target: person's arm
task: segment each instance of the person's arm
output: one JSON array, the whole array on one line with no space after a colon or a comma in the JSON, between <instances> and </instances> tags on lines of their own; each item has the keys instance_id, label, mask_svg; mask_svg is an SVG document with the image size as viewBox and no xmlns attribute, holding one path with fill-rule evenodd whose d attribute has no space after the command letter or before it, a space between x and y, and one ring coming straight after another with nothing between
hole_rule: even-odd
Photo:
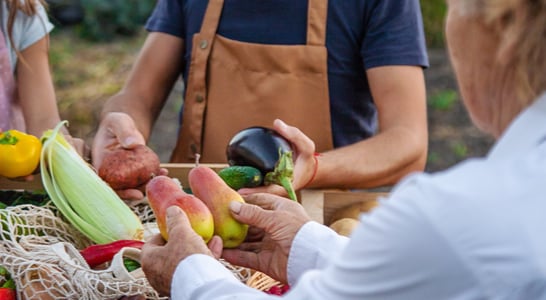
<instances>
[{"instance_id":1,"label":"person's arm","mask_svg":"<svg viewBox=\"0 0 546 300\"><path fill-rule=\"evenodd\" d=\"M318 156L318 169L315 178L307 187L334 188L368 188L393 184L409 173L423 170L425 166L428 146L428 139L426 109L426 95L423 71L421 67L413 66L388 66L369 69L367 75L372 93L378 112L379 132L375 136L360 142L344 147L325 152Z\"/></svg>"},{"instance_id":2,"label":"person's arm","mask_svg":"<svg viewBox=\"0 0 546 300\"><path fill-rule=\"evenodd\" d=\"M428 135L426 109L426 95L423 69L416 66L389 66L372 68L368 72L368 79L378 112L379 132L374 136L354 144L324 152L314 158L315 144L297 128L276 120L273 125L274 129L291 142L296 150L293 186L297 190L304 188L342 188L357 189L392 185L411 172L424 170L428 148ZM243 194L258 192L268 192L286 196L286 191L276 184L262 187L239 190Z\"/></svg>"},{"instance_id":3,"label":"person's arm","mask_svg":"<svg viewBox=\"0 0 546 300\"><path fill-rule=\"evenodd\" d=\"M18 60L16 68L16 80L19 99L26 123L26 131L31 134L40 137L44 130L53 128L60 122L60 118L57 105L50 69L48 55L48 37L47 35L20 52L21 56Z\"/></svg>"},{"instance_id":4,"label":"person's arm","mask_svg":"<svg viewBox=\"0 0 546 300\"><path fill-rule=\"evenodd\" d=\"M163 106L175 82L179 77L184 46L183 40L172 35L158 32L152 32L148 36L122 90L107 101L104 106L101 115L103 119L109 112L122 112L127 114L134 120L139 131L146 140L149 138L153 125Z\"/></svg>"},{"instance_id":5,"label":"person's arm","mask_svg":"<svg viewBox=\"0 0 546 300\"><path fill-rule=\"evenodd\" d=\"M52 129L61 121L56 99L54 87L49 64L49 37L46 35L20 52L21 56L17 62L15 75L19 100L25 121L26 131L30 134L40 137L45 130ZM88 155L88 149L82 139L78 138L73 138L65 126L61 130L70 143L75 147L79 154L86 158Z\"/></svg>"},{"instance_id":6,"label":"person's arm","mask_svg":"<svg viewBox=\"0 0 546 300\"><path fill-rule=\"evenodd\" d=\"M432 224L420 207L420 200L424 195L414 182L408 182L408 187L383 203L371 213L361 217L361 222L346 245L330 251L328 261L323 267L305 271L292 280L290 291L282 298L302 300L306 299L321 300L342 299L346 300L359 299L376 300L415 299L447 299L470 295L479 298L485 296L478 293L478 284L467 261L462 258L458 250L436 225ZM182 261L176 269L172 283L173 299L273 299L274 296L264 295L239 282L219 263L212 258L204 255L191 255ZM291 250L287 270L306 254L304 248ZM307 248L322 247L323 240L306 240ZM308 228L307 234L314 228L308 223L299 230L298 235ZM305 242L296 238L292 247L300 247L295 244ZM292 257L296 251L302 251L299 257ZM276 222L284 223L280 219Z\"/></svg>"}]
</instances>

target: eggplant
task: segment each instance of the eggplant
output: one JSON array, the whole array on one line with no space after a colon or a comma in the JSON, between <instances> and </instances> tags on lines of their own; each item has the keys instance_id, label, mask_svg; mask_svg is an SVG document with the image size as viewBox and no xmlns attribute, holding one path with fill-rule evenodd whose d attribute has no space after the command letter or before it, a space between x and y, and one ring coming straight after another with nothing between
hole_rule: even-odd
<instances>
[{"instance_id":1,"label":"eggplant","mask_svg":"<svg viewBox=\"0 0 546 300\"><path fill-rule=\"evenodd\" d=\"M242 130L235 134L229 142L226 151L228 164L232 166L250 166L256 168L261 171L263 176L274 170L277 163L282 153L292 151L292 147L287 140L272 129L259 126L254 126Z\"/></svg>"},{"instance_id":2,"label":"eggplant","mask_svg":"<svg viewBox=\"0 0 546 300\"><path fill-rule=\"evenodd\" d=\"M294 164L292 157L292 147L288 141L273 130L265 127L256 126L244 129L236 134L229 142L226 151L229 166L248 166L256 168L262 173L264 180L264 184L277 184L283 186L292 200L297 201L297 197L292 185Z\"/></svg>"}]
</instances>

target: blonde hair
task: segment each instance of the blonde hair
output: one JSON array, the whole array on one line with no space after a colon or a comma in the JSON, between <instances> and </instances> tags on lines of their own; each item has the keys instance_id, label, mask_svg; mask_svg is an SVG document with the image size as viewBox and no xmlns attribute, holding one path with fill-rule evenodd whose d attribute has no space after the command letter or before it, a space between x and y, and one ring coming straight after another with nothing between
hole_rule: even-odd
<instances>
[{"instance_id":1,"label":"blonde hair","mask_svg":"<svg viewBox=\"0 0 546 300\"><path fill-rule=\"evenodd\" d=\"M16 15L19 10L29 16L37 15L38 9L37 4L41 4L45 8L47 8L47 3L43 0L5 0L8 8L7 33L6 33L9 40L18 58L26 65L26 61L24 59L20 54L20 51L15 46L12 34L14 24Z\"/></svg>"},{"instance_id":2,"label":"blonde hair","mask_svg":"<svg viewBox=\"0 0 546 300\"><path fill-rule=\"evenodd\" d=\"M500 62L513 71L517 82L514 86L518 88L516 94L521 101L527 101L519 105L527 106L542 92L546 90L546 0L461 0L462 9L464 13L476 16L499 38L500 46L497 55Z\"/></svg>"}]
</instances>

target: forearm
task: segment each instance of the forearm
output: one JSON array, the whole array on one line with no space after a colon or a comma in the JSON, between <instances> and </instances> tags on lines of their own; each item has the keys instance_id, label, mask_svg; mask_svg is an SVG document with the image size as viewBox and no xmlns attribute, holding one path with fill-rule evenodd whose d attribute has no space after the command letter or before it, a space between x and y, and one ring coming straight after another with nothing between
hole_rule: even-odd
<instances>
[{"instance_id":1,"label":"forearm","mask_svg":"<svg viewBox=\"0 0 546 300\"><path fill-rule=\"evenodd\" d=\"M319 168L315 179L309 187L336 188L369 188L392 185L409 173L423 170L425 165L428 147L428 138L426 110L426 95L424 79L422 68L415 66L387 66L370 69L366 72L378 114L378 122L379 132L372 137L348 146L330 151L319 157Z\"/></svg>"},{"instance_id":2,"label":"forearm","mask_svg":"<svg viewBox=\"0 0 546 300\"><path fill-rule=\"evenodd\" d=\"M18 98L25 120L26 131L31 134L40 137L45 130L54 128L60 121L60 119L53 83L50 72L48 58L47 38L44 37L21 52L22 59L26 62L24 64L21 59L17 61L16 76ZM63 132L68 133L64 127Z\"/></svg>"},{"instance_id":3,"label":"forearm","mask_svg":"<svg viewBox=\"0 0 546 300\"><path fill-rule=\"evenodd\" d=\"M367 140L348 146L323 153L318 158L318 168L316 176L310 187L333 188L369 188L392 185L409 173L423 170L426 162L427 150L427 139L405 128L397 127L381 133Z\"/></svg>"},{"instance_id":4,"label":"forearm","mask_svg":"<svg viewBox=\"0 0 546 300\"><path fill-rule=\"evenodd\" d=\"M159 33L150 33L147 38L137 59L122 90L107 101L104 107L101 116L101 120L109 112L122 112L126 113L132 117L145 139L148 140L154 123L180 74L181 59L183 51L183 41L171 35Z\"/></svg>"}]
</instances>

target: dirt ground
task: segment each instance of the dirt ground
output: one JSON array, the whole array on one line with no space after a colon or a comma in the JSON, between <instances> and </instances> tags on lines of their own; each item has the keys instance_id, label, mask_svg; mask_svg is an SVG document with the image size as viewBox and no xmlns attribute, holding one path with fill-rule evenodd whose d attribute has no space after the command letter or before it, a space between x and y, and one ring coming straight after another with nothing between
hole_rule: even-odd
<instances>
[{"instance_id":1,"label":"dirt ground","mask_svg":"<svg viewBox=\"0 0 546 300\"><path fill-rule=\"evenodd\" d=\"M429 138L429 158L426 169L429 171L435 171L442 170L468 157L476 157L485 155L493 144L494 140L477 129L472 123L463 105L458 96L456 100L450 108L446 110L436 109L430 105L430 98L439 92L447 90L457 91L457 86L455 78L445 50L443 49L429 49L430 68L425 71L425 76L429 101L428 112Z\"/></svg>"}]
</instances>

